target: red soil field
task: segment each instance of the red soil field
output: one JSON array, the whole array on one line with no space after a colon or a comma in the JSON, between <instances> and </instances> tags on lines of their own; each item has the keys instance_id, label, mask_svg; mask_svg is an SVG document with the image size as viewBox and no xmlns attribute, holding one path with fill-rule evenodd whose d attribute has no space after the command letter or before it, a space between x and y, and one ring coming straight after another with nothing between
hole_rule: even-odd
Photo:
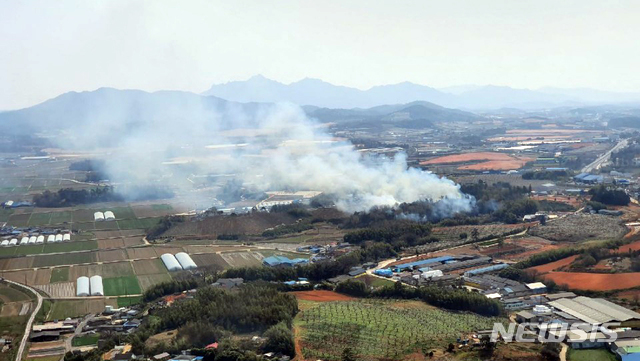
<instances>
[{"instance_id":1,"label":"red soil field","mask_svg":"<svg viewBox=\"0 0 640 361\"><path fill-rule=\"evenodd\" d=\"M635 251L640 250L640 241L636 241L619 247L619 248L616 249L617 252L626 253L624 252Z\"/></svg>"},{"instance_id":2,"label":"red soil field","mask_svg":"<svg viewBox=\"0 0 640 361\"><path fill-rule=\"evenodd\" d=\"M475 153L466 153L462 154L450 155L439 157L425 161L419 163L422 165L439 164L445 164L466 162L471 161L479 161L483 160L488 161L509 161L514 159L507 154L494 152L477 152Z\"/></svg>"},{"instance_id":3,"label":"red soil field","mask_svg":"<svg viewBox=\"0 0 640 361\"><path fill-rule=\"evenodd\" d=\"M538 266L529 268L526 270L535 270L539 274L543 274L551 272L564 266L570 265L577 257L577 255L567 257L553 262Z\"/></svg>"},{"instance_id":4,"label":"red soil field","mask_svg":"<svg viewBox=\"0 0 640 361\"><path fill-rule=\"evenodd\" d=\"M637 297L639 297L640 299L640 290L626 290L628 291L623 291L616 294L615 295L616 297L621 298L627 299L629 300L633 300Z\"/></svg>"},{"instance_id":5,"label":"red soil field","mask_svg":"<svg viewBox=\"0 0 640 361\"><path fill-rule=\"evenodd\" d=\"M525 164L534 159L528 158L513 158L509 160L492 161L488 161L475 164L458 167L459 170L509 170L518 169L524 166Z\"/></svg>"},{"instance_id":6,"label":"red soil field","mask_svg":"<svg viewBox=\"0 0 640 361\"><path fill-rule=\"evenodd\" d=\"M289 292L297 298L301 300L320 302L342 301L346 301L353 300L354 298L341 294L332 291L322 290L315 290L311 291L299 291Z\"/></svg>"},{"instance_id":7,"label":"red soil field","mask_svg":"<svg viewBox=\"0 0 640 361\"><path fill-rule=\"evenodd\" d=\"M545 279L553 281L559 285L567 285L570 289L602 291L631 288L640 286L640 272L611 274L599 273L582 273L560 272L554 272L544 275Z\"/></svg>"}]
</instances>

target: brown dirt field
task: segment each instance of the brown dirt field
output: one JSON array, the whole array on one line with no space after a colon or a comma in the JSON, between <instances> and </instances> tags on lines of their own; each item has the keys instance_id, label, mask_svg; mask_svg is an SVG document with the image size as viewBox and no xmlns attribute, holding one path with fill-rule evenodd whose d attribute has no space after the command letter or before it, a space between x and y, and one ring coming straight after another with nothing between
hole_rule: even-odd
<instances>
[{"instance_id":1,"label":"brown dirt field","mask_svg":"<svg viewBox=\"0 0 640 361\"><path fill-rule=\"evenodd\" d=\"M528 162L532 161L534 158L515 158L515 157L510 160L498 161L488 161L475 164L462 166L457 168L459 170L475 170L479 171L488 170L507 170L518 169L524 166Z\"/></svg>"},{"instance_id":2,"label":"brown dirt field","mask_svg":"<svg viewBox=\"0 0 640 361\"><path fill-rule=\"evenodd\" d=\"M176 210L172 209L154 209L150 206L133 206L132 209L136 217L140 218L159 217L169 215L176 213Z\"/></svg>"},{"instance_id":3,"label":"brown dirt field","mask_svg":"<svg viewBox=\"0 0 640 361\"><path fill-rule=\"evenodd\" d=\"M636 241L622 246L616 249L617 252L625 253L626 252L635 251L640 250L640 241Z\"/></svg>"},{"instance_id":4,"label":"brown dirt field","mask_svg":"<svg viewBox=\"0 0 640 361\"><path fill-rule=\"evenodd\" d=\"M155 249L157 254L160 255L167 253L174 254L181 252L184 252L184 249L182 247L166 246L154 246Z\"/></svg>"},{"instance_id":5,"label":"brown dirt field","mask_svg":"<svg viewBox=\"0 0 640 361\"><path fill-rule=\"evenodd\" d=\"M102 271L102 265L95 264L93 265L74 265L69 268L69 280L75 282L77 278L83 276L90 277L96 275L100 275L105 278Z\"/></svg>"},{"instance_id":6,"label":"brown dirt field","mask_svg":"<svg viewBox=\"0 0 640 361\"><path fill-rule=\"evenodd\" d=\"M3 277L12 281L20 283L25 283L29 285L34 285L33 281L35 276L35 270L23 270L21 271L16 271L4 272L0 273L0 277Z\"/></svg>"},{"instance_id":7,"label":"brown dirt field","mask_svg":"<svg viewBox=\"0 0 640 361\"><path fill-rule=\"evenodd\" d=\"M320 302L343 301L347 301L355 299L352 297L337 293L332 291L322 290L314 290L312 291L301 291L289 292L297 298L301 300Z\"/></svg>"},{"instance_id":8,"label":"brown dirt field","mask_svg":"<svg viewBox=\"0 0 640 361\"><path fill-rule=\"evenodd\" d=\"M34 276L33 284L38 285L42 285L49 284L51 276L51 268L42 268L35 271Z\"/></svg>"},{"instance_id":9,"label":"brown dirt field","mask_svg":"<svg viewBox=\"0 0 640 361\"><path fill-rule=\"evenodd\" d=\"M262 264L262 259L264 258L261 253L255 252L230 252L219 254L224 260L227 263L232 267L247 267L258 266Z\"/></svg>"},{"instance_id":10,"label":"brown dirt field","mask_svg":"<svg viewBox=\"0 0 640 361\"><path fill-rule=\"evenodd\" d=\"M31 268L34 260L34 257L20 257L18 258L14 258L9 260L6 266L6 269L24 269Z\"/></svg>"},{"instance_id":11,"label":"brown dirt field","mask_svg":"<svg viewBox=\"0 0 640 361\"><path fill-rule=\"evenodd\" d=\"M539 201L541 200L554 201L560 202L571 205L575 208L579 208L582 204L582 201L579 200L578 197L564 196L533 196L532 199Z\"/></svg>"},{"instance_id":12,"label":"brown dirt field","mask_svg":"<svg viewBox=\"0 0 640 361\"><path fill-rule=\"evenodd\" d=\"M134 248L127 248L126 250L129 259L141 259L154 258L159 257L159 254L156 252L154 247L138 247Z\"/></svg>"},{"instance_id":13,"label":"brown dirt field","mask_svg":"<svg viewBox=\"0 0 640 361\"><path fill-rule=\"evenodd\" d=\"M142 237L145 235L145 231L141 229L130 229L128 230L120 230L120 233L125 237L138 236Z\"/></svg>"},{"instance_id":14,"label":"brown dirt field","mask_svg":"<svg viewBox=\"0 0 640 361\"><path fill-rule=\"evenodd\" d=\"M121 248L125 247L123 239L119 238L116 239L101 239L97 240L98 248L101 249L106 249Z\"/></svg>"},{"instance_id":15,"label":"brown dirt field","mask_svg":"<svg viewBox=\"0 0 640 361\"><path fill-rule=\"evenodd\" d=\"M196 254L191 256L196 265L201 266L205 266L216 265L222 268L228 268L229 264L218 254Z\"/></svg>"},{"instance_id":16,"label":"brown dirt field","mask_svg":"<svg viewBox=\"0 0 640 361\"><path fill-rule=\"evenodd\" d=\"M153 274L166 273L166 269L160 259L146 259L144 260L137 260L132 262L133 264L134 271L136 275L149 275Z\"/></svg>"},{"instance_id":17,"label":"brown dirt field","mask_svg":"<svg viewBox=\"0 0 640 361\"><path fill-rule=\"evenodd\" d=\"M23 302L10 302L12 303L7 303L1 306L0 307L1 308L0 317L3 317L18 316L23 306Z\"/></svg>"},{"instance_id":18,"label":"brown dirt field","mask_svg":"<svg viewBox=\"0 0 640 361\"><path fill-rule=\"evenodd\" d=\"M133 269L130 261L123 261L125 262L110 263L102 265L102 273L100 274L103 278L120 277L124 276L133 275Z\"/></svg>"},{"instance_id":19,"label":"brown dirt field","mask_svg":"<svg viewBox=\"0 0 640 361\"><path fill-rule=\"evenodd\" d=\"M535 270L539 274L543 274L551 272L562 267L570 265L577 257L577 255L567 257L553 262L538 266L529 268L526 270Z\"/></svg>"},{"instance_id":20,"label":"brown dirt field","mask_svg":"<svg viewBox=\"0 0 640 361\"><path fill-rule=\"evenodd\" d=\"M162 282L171 280L171 276L167 273L166 272L161 274L150 275L138 276L138 280L141 287L143 291L145 291L149 288L154 285Z\"/></svg>"},{"instance_id":21,"label":"brown dirt field","mask_svg":"<svg viewBox=\"0 0 640 361\"><path fill-rule=\"evenodd\" d=\"M567 134L572 134L591 133L598 132L594 130L584 129L545 129L547 130L541 129L512 129L505 132L508 134L524 134L530 136L546 135Z\"/></svg>"},{"instance_id":22,"label":"brown dirt field","mask_svg":"<svg viewBox=\"0 0 640 361\"><path fill-rule=\"evenodd\" d=\"M103 251L99 251L97 257L98 255L98 261L103 262L110 262L117 261L126 260L127 258L125 251L122 249L115 249L113 250Z\"/></svg>"},{"instance_id":23,"label":"brown dirt field","mask_svg":"<svg viewBox=\"0 0 640 361\"><path fill-rule=\"evenodd\" d=\"M212 246L192 245L188 245L183 247L188 254L203 253L214 253L221 252L236 251L240 251L249 250L251 247L238 246L240 247L232 246L216 246L214 245Z\"/></svg>"},{"instance_id":24,"label":"brown dirt field","mask_svg":"<svg viewBox=\"0 0 640 361\"><path fill-rule=\"evenodd\" d=\"M505 153L491 152L476 152L474 153L466 153L436 157L436 158L420 162L420 165L449 164L466 162L473 161L509 161L513 159L512 157Z\"/></svg>"},{"instance_id":25,"label":"brown dirt field","mask_svg":"<svg viewBox=\"0 0 640 361\"><path fill-rule=\"evenodd\" d=\"M629 300L633 300L637 298L640 298L640 290L626 290L628 291L623 291L616 294L615 293L615 297L621 298Z\"/></svg>"},{"instance_id":26,"label":"brown dirt field","mask_svg":"<svg viewBox=\"0 0 640 361\"><path fill-rule=\"evenodd\" d=\"M600 260L596 265L592 267L595 270L611 270L611 265L610 267L607 263L607 260Z\"/></svg>"},{"instance_id":27,"label":"brown dirt field","mask_svg":"<svg viewBox=\"0 0 640 361\"><path fill-rule=\"evenodd\" d=\"M611 274L601 273L582 273L560 272L551 272L543 276L545 279L552 280L559 285L567 285L570 289L587 290L593 290L602 291L631 288L640 286L640 272Z\"/></svg>"},{"instance_id":28,"label":"brown dirt field","mask_svg":"<svg viewBox=\"0 0 640 361\"><path fill-rule=\"evenodd\" d=\"M109 230L107 231L94 231L95 237L98 239L106 239L120 237L122 236L119 230Z\"/></svg>"},{"instance_id":29,"label":"brown dirt field","mask_svg":"<svg viewBox=\"0 0 640 361\"><path fill-rule=\"evenodd\" d=\"M275 213L257 212L255 213L245 214L232 217L222 216L217 216L209 217L199 222L186 222L178 224L163 235L170 236L203 235L235 234L240 235L250 235L261 234L265 229L273 227L280 224L291 224L295 222L297 218L285 213Z\"/></svg>"},{"instance_id":30,"label":"brown dirt field","mask_svg":"<svg viewBox=\"0 0 640 361\"><path fill-rule=\"evenodd\" d=\"M128 247L140 245L144 244L142 237L134 236L136 237L125 237L124 239L124 243L126 247Z\"/></svg>"},{"instance_id":31,"label":"brown dirt field","mask_svg":"<svg viewBox=\"0 0 640 361\"><path fill-rule=\"evenodd\" d=\"M0 270L7 270L8 264L10 260L11 259L0 259Z\"/></svg>"}]
</instances>

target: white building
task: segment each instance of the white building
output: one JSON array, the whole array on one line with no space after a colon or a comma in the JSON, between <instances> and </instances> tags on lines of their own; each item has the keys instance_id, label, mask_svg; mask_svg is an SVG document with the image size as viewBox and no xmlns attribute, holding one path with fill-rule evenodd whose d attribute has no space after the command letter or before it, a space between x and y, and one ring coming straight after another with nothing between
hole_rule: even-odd
<instances>
[{"instance_id":1,"label":"white building","mask_svg":"<svg viewBox=\"0 0 640 361\"><path fill-rule=\"evenodd\" d=\"M57 234L55 237L55 242L62 242L63 238L62 234Z\"/></svg>"},{"instance_id":2,"label":"white building","mask_svg":"<svg viewBox=\"0 0 640 361\"><path fill-rule=\"evenodd\" d=\"M12 246L16 246L18 244L18 240L15 238L14 238L10 240L9 245Z\"/></svg>"},{"instance_id":3,"label":"white building","mask_svg":"<svg viewBox=\"0 0 640 361\"><path fill-rule=\"evenodd\" d=\"M104 296L103 285L101 276L97 275L95 275L90 278L90 284L91 296Z\"/></svg>"},{"instance_id":4,"label":"white building","mask_svg":"<svg viewBox=\"0 0 640 361\"><path fill-rule=\"evenodd\" d=\"M113 212L111 211L108 211L104 212L104 218L106 221L115 220L115 216Z\"/></svg>"},{"instance_id":5,"label":"white building","mask_svg":"<svg viewBox=\"0 0 640 361\"><path fill-rule=\"evenodd\" d=\"M67 233L63 235L63 241L70 241L71 239L71 234L69 233Z\"/></svg>"},{"instance_id":6,"label":"white building","mask_svg":"<svg viewBox=\"0 0 640 361\"><path fill-rule=\"evenodd\" d=\"M44 243L45 239L46 238L42 235L41 235L37 237L36 242L37 243L39 244Z\"/></svg>"},{"instance_id":7,"label":"white building","mask_svg":"<svg viewBox=\"0 0 640 361\"><path fill-rule=\"evenodd\" d=\"M182 270L182 267L174 255L168 253L164 253L166 254L161 255L161 259L163 262L166 268L170 271L177 271Z\"/></svg>"},{"instance_id":8,"label":"white building","mask_svg":"<svg viewBox=\"0 0 640 361\"><path fill-rule=\"evenodd\" d=\"M35 244L37 239L37 237L35 236L31 236L28 241L29 244Z\"/></svg>"},{"instance_id":9,"label":"white building","mask_svg":"<svg viewBox=\"0 0 640 361\"><path fill-rule=\"evenodd\" d=\"M105 219L105 217L103 213L101 212L95 212L94 215L94 221L96 222L100 221L104 221Z\"/></svg>"},{"instance_id":10,"label":"white building","mask_svg":"<svg viewBox=\"0 0 640 361\"><path fill-rule=\"evenodd\" d=\"M3 240L0 244L0 246L3 246L4 247L9 245L9 241L10 240L7 239Z\"/></svg>"},{"instance_id":11,"label":"white building","mask_svg":"<svg viewBox=\"0 0 640 361\"><path fill-rule=\"evenodd\" d=\"M53 235L49 235L47 238L47 242L50 243L55 242L55 236Z\"/></svg>"},{"instance_id":12,"label":"white building","mask_svg":"<svg viewBox=\"0 0 640 361\"><path fill-rule=\"evenodd\" d=\"M20 242L20 245L23 245L28 243L29 239L29 237L25 237L27 236L23 237L22 238Z\"/></svg>"},{"instance_id":13,"label":"white building","mask_svg":"<svg viewBox=\"0 0 640 361\"><path fill-rule=\"evenodd\" d=\"M90 296L90 285L89 278L84 276L77 278L77 282L76 293L78 297Z\"/></svg>"},{"instance_id":14,"label":"white building","mask_svg":"<svg viewBox=\"0 0 640 361\"><path fill-rule=\"evenodd\" d=\"M175 257L178 261L183 269L188 270L197 268L197 266L190 256L186 253L184 252L180 252L175 255Z\"/></svg>"}]
</instances>

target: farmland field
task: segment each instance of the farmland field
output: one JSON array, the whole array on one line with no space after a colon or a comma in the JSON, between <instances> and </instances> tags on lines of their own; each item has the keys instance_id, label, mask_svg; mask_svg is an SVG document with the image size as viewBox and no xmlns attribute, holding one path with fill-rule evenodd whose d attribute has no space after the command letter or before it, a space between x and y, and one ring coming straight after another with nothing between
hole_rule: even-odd
<instances>
[{"instance_id":1,"label":"farmland field","mask_svg":"<svg viewBox=\"0 0 640 361\"><path fill-rule=\"evenodd\" d=\"M548 280L552 280L559 285L567 285L570 289L581 290L590 290L603 291L632 288L640 286L640 272L607 274L608 273L590 273L568 272L552 272L544 275L544 279Z\"/></svg>"},{"instance_id":2,"label":"farmland field","mask_svg":"<svg viewBox=\"0 0 640 361\"><path fill-rule=\"evenodd\" d=\"M95 252L84 252L80 253L69 253L56 255L55 257L42 255L43 256L36 256L34 262L33 267L46 267L64 265L70 265L86 263L91 263L96 261L96 256Z\"/></svg>"},{"instance_id":3,"label":"farmland field","mask_svg":"<svg viewBox=\"0 0 640 361\"><path fill-rule=\"evenodd\" d=\"M593 214L573 214L566 217L549 222L543 225L531 228L530 234L554 241L560 241L575 242L589 240L605 240L622 238L627 232L626 227L620 222L619 218L615 217Z\"/></svg>"},{"instance_id":4,"label":"farmland field","mask_svg":"<svg viewBox=\"0 0 640 361\"><path fill-rule=\"evenodd\" d=\"M65 282L69 281L69 267L60 267L56 268L52 268L51 274L50 283Z\"/></svg>"},{"instance_id":5,"label":"farmland field","mask_svg":"<svg viewBox=\"0 0 640 361\"><path fill-rule=\"evenodd\" d=\"M107 296L134 295L143 293L136 277L134 276L128 276L124 277L120 277L108 278L103 279L103 284L106 297Z\"/></svg>"},{"instance_id":6,"label":"farmland field","mask_svg":"<svg viewBox=\"0 0 640 361\"><path fill-rule=\"evenodd\" d=\"M63 243L55 243L45 244L44 248L43 253L61 253L79 251L87 251L94 250L98 248L96 240L90 240L88 241L67 242Z\"/></svg>"},{"instance_id":7,"label":"farmland field","mask_svg":"<svg viewBox=\"0 0 640 361\"><path fill-rule=\"evenodd\" d=\"M143 260L137 260L133 261L133 267L136 275L140 276L141 275L150 275L155 274L166 273L167 271L164 265L160 259L145 259Z\"/></svg>"},{"instance_id":8,"label":"farmland field","mask_svg":"<svg viewBox=\"0 0 640 361\"><path fill-rule=\"evenodd\" d=\"M0 301L7 303L12 302L25 301L30 300L30 296L19 289L15 288L3 283L4 284L0 284Z\"/></svg>"},{"instance_id":9,"label":"farmland field","mask_svg":"<svg viewBox=\"0 0 640 361\"><path fill-rule=\"evenodd\" d=\"M63 211L65 212L55 212L51 213L51 216L49 224L53 225L57 224L61 224L67 222L71 222L73 218L72 217L73 213L68 211Z\"/></svg>"},{"instance_id":10,"label":"farmland field","mask_svg":"<svg viewBox=\"0 0 640 361\"><path fill-rule=\"evenodd\" d=\"M362 300L358 301L341 301L320 303L302 300L301 311L296 317L295 326L299 331L300 342L304 359L341 360L342 349L350 347L360 360L399 359L424 347L441 346L480 329L490 329L494 322L503 322L505 319L484 317L468 313L453 313L434 308L419 301L400 301Z\"/></svg>"},{"instance_id":11,"label":"farmland field","mask_svg":"<svg viewBox=\"0 0 640 361\"><path fill-rule=\"evenodd\" d=\"M28 223L30 225L28 226L33 226L48 225L50 222L51 217L51 213L32 213Z\"/></svg>"},{"instance_id":12,"label":"farmland field","mask_svg":"<svg viewBox=\"0 0 640 361\"><path fill-rule=\"evenodd\" d=\"M47 320L62 320L68 317L76 317L85 315L89 313L96 313L104 311L106 305L117 306L117 299L88 299L86 300L58 300L54 302L48 316Z\"/></svg>"}]
</instances>

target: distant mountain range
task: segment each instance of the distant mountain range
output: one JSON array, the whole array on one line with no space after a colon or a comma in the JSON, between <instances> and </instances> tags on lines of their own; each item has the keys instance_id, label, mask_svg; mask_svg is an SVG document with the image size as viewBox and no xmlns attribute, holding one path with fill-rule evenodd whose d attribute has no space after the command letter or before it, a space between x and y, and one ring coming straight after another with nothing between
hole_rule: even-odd
<instances>
[{"instance_id":1,"label":"distant mountain range","mask_svg":"<svg viewBox=\"0 0 640 361\"><path fill-rule=\"evenodd\" d=\"M334 85L321 80L308 78L289 84L285 84L257 75L245 81L234 81L222 84L215 84L202 95L211 95L236 102L290 102L300 105L310 105L328 108L369 108L386 104L404 104L416 101L425 101L451 108L482 110L494 109L507 107L525 109L535 109L556 107L619 103L640 103L640 93L618 93L587 89L572 89L544 88L537 90L519 89L503 86L461 86L439 89L407 82L390 85L376 86L366 90Z\"/></svg>"},{"instance_id":2,"label":"distant mountain range","mask_svg":"<svg viewBox=\"0 0 640 361\"><path fill-rule=\"evenodd\" d=\"M121 90L110 88L101 88L95 91L83 92L69 92L31 107L12 111L0 112L0 130L14 134L46 133L47 131L72 130L79 139L86 138L81 136L84 132L88 139L97 134L104 139L118 139L118 134L135 131L142 132L153 127L176 128L177 135L181 133L180 127L207 124L215 122L216 129L228 129L253 126L263 110L267 110L276 104L252 102L244 103L179 91L160 91L151 93L138 90ZM348 123L358 123L365 126L388 125L412 128L427 128L438 122L467 121L479 119L478 115L459 110L447 108L423 101L419 101L406 104L386 105L365 109L333 109L310 106L303 107L308 116L321 122Z\"/></svg>"}]
</instances>

